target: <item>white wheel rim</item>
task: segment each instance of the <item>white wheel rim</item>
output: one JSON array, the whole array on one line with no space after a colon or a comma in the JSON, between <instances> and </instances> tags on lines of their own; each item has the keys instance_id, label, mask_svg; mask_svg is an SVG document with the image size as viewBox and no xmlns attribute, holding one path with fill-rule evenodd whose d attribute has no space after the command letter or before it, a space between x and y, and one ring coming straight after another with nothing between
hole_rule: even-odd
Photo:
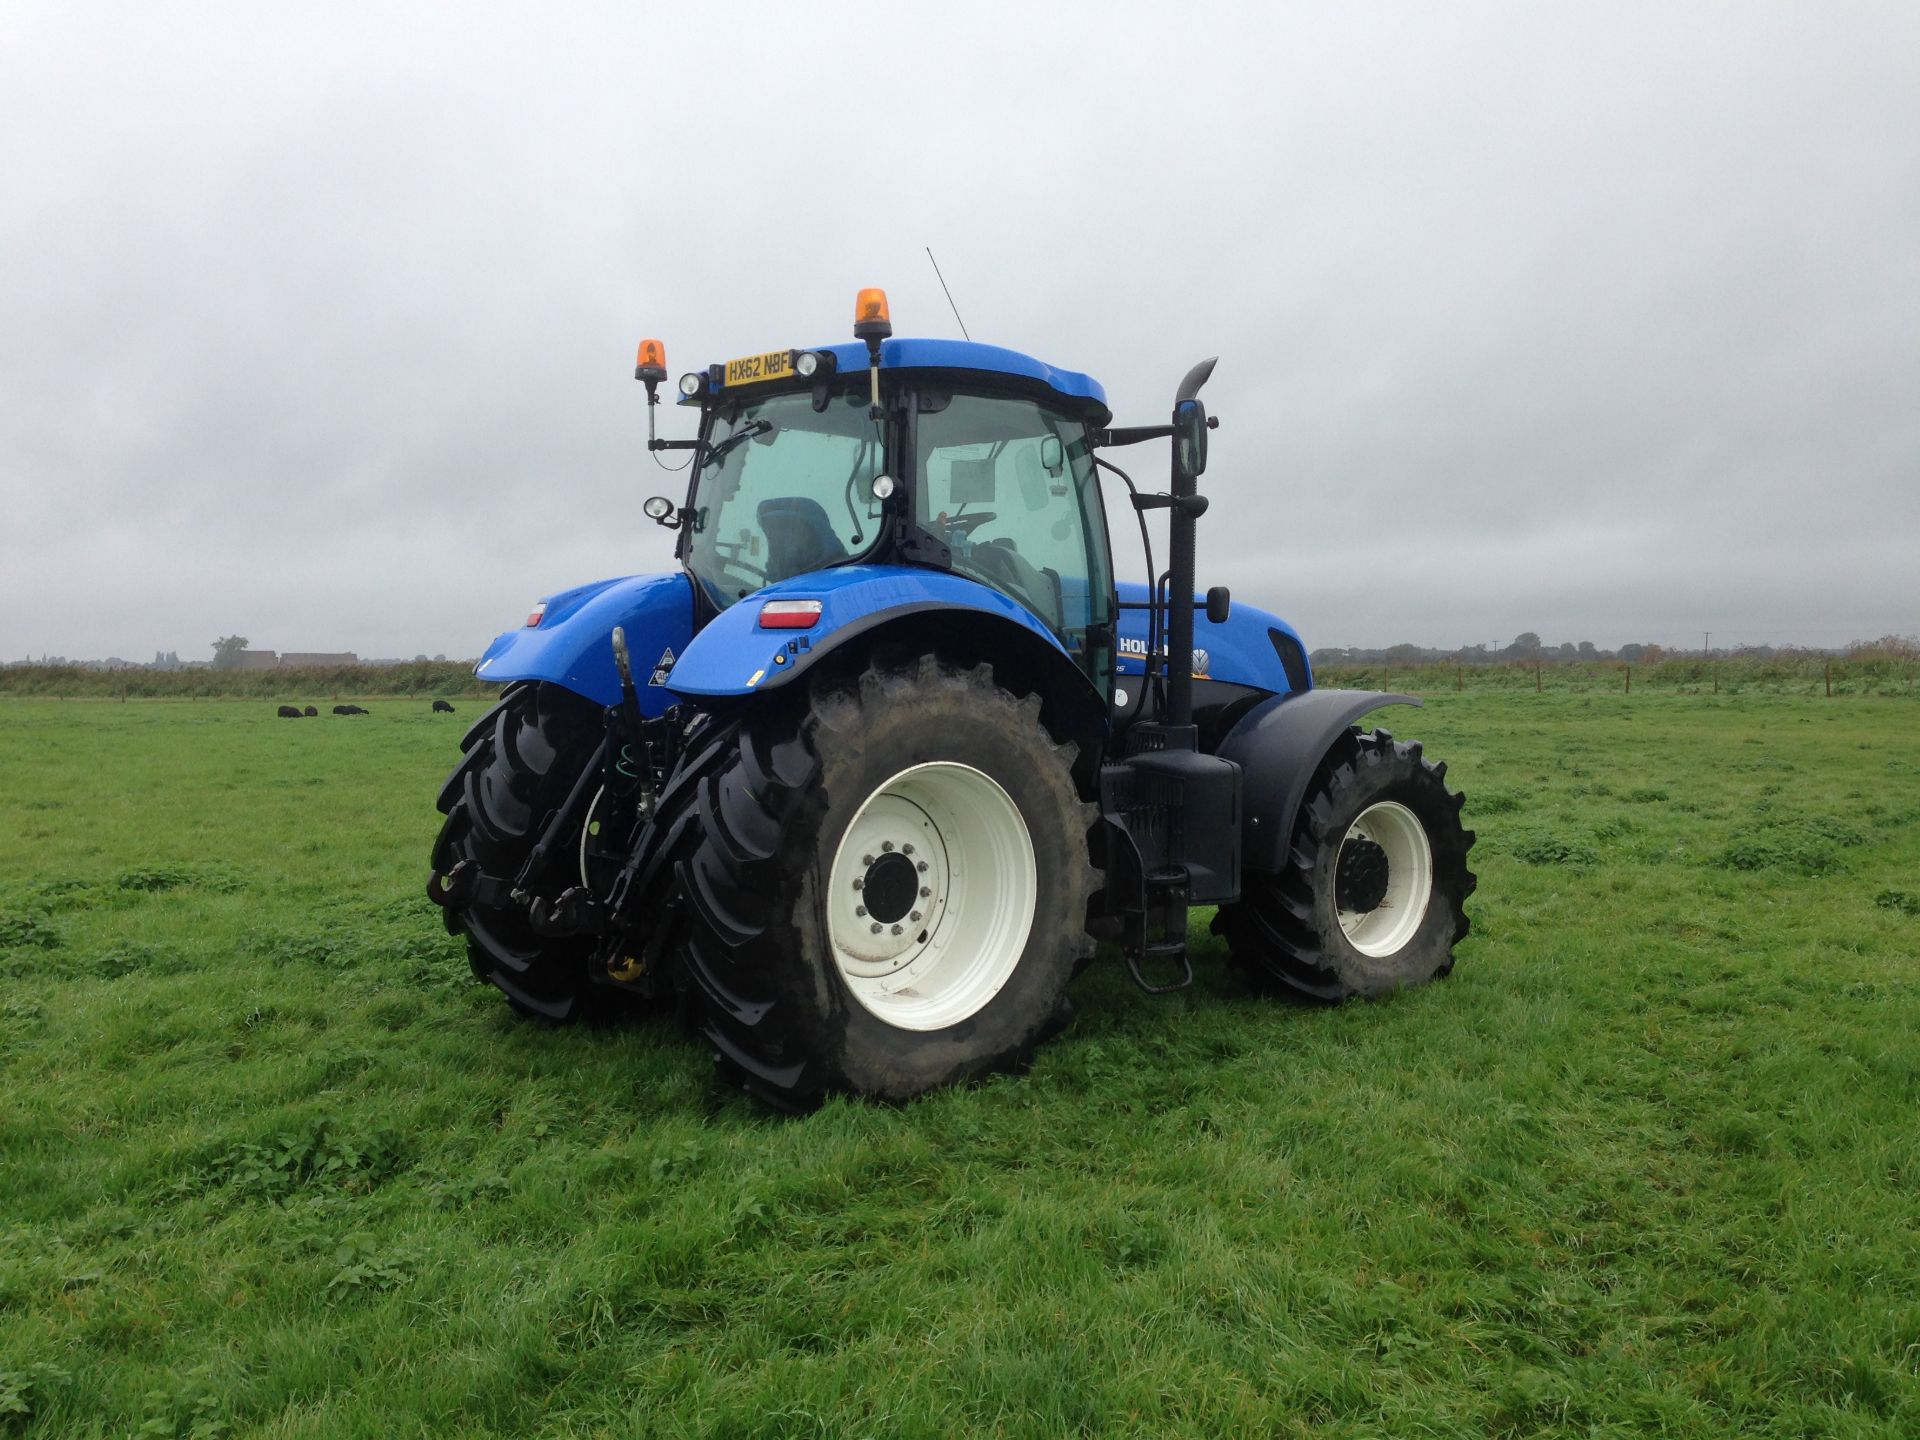
<instances>
[{"instance_id":1,"label":"white wheel rim","mask_svg":"<svg viewBox=\"0 0 1920 1440\"><path fill-rule=\"evenodd\" d=\"M1036 860L1027 825L1007 792L987 774L961 763L933 762L904 769L876 790L858 810L833 856L826 905L829 939L837 972L858 1004L890 1025L919 1032L947 1028L976 1014L1003 988L1017 967L1032 930L1038 890Z\"/></svg>"},{"instance_id":2,"label":"white wheel rim","mask_svg":"<svg viewBox=\"0 0 1920 1440\"><path fill-rule=\"evenodd\" d=\"M1368 807L1357 817L1342 840L1342 849L1355 840L1369 840L1384 852L1387 869L1387 888L1379 903L1369 910L1339 910L1338 919L1346 941L1362 954L1376 959L1396 953L1412 940L1425 917L1433 890L1432 850L1424 826L1409 808L1396 802L1382 801Z\"/></svg>"}]
</instances>

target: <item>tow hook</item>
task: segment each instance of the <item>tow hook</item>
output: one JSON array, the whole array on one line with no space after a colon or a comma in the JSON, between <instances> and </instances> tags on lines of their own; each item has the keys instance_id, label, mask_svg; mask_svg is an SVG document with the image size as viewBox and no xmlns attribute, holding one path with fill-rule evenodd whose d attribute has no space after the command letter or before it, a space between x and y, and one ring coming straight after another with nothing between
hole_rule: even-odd
<instances>
[{"instance_id":1,"label":"tow hook","mask_svg":"<svg viewBox=\"0 0 1920 1440\"><path fill-rule=\"evenodd\" d=\"M534 896L529 907L529 922L536 932L549 937L557 937L602 931L605 927L602 908L583 887L574 886L566 890L556 899L549 901L546 897Z\"/></svg>"},{"instance_id":2,"label":"tow hook","mask_svg":"<svg viewBox=\"0 0 1920 1440\"><path fill-rule=\"evenodd\" d=\"M463 859L454 865L451 870L443 872L436 869L431 872L426 888L427 898L442 908L463 908L471 898L475 873L472 859Z\"/></svg>"}]
</instances>

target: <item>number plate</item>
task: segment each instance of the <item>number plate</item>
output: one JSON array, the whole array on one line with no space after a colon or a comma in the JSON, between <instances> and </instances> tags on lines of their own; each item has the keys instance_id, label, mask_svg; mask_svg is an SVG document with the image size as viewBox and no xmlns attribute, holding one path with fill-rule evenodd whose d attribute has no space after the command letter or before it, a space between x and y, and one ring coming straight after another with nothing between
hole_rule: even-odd
<instances>
[{"instance_id":1,"label":"number plate","mask_svg":"<svg viewBox=\"0 0 1920 1440\"><path fill-rule=\"evenodd\" d=\"M756 355L728 361L725 368L725 384L730 387L786 378L793 373L792 352L788 350Z\"/></svg>"}]
</instances>

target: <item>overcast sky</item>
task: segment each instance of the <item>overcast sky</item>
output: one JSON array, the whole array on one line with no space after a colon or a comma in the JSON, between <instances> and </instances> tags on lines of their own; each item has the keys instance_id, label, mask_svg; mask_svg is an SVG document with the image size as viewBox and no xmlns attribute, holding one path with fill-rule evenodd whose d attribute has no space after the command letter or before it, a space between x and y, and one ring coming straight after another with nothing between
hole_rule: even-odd
<instances>
[{"instance_id":1,"label":"overcast sky","mask_svg":"<svg viewBox=\"0 0 1920 1440\"><path fill-rule=\"evenodd\" d=\"M933 246L971 334L1101 378L1121 424L1160 422L1188 365L1218 353L1199 578L1293 619L1312 646L1560 640L1834 644L1920 626L1920 5L1864 4L972 5L118 5L7 0L0 8L0 654L208 658L214 637L238 631L260 648L473 656L548 590L671 565L669 537L638 514L646 495L680 491L647 457L635 342L662 337L674 372L746 352L848 339L856 289L885 286L898 334L958 334L922 247ZM1160 483L1165 447L1115 457ZM1139 571L1137 538L1115 525L1123 572Z\"/></svg>"}]
</instances>

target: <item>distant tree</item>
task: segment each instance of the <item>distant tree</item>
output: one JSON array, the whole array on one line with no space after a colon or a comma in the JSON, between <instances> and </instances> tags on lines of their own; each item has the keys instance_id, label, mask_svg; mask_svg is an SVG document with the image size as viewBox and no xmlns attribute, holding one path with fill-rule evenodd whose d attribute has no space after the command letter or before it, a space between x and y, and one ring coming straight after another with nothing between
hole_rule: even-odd
<instances>
[{"instance_id":1,"label":"distant tree","mask_svg":"<svg viewBox=\"0 0 1920 1440\"><path fill-rule=\"evenodd\" d=\"M1885 659L1910 660L1920 656L1920 638L1888 634L1875 640L1855 640L1846 647L1846 654L1852 659Z\"/></svg>"},{"instance_id":2,"label":"distant tree","mask_svg":"<svg viewBox=\"0 0 1920 1440\"><path fill-rule=\"evenodd\" d=\"M1576 648L1572 642L1562 642L1557 648L1556 652L1557 658L1566 661L1573 660L1577 654Z\"/></svg>"},{"instance_id":3,"label":"distant tree","mask_svg":"<svg viewBox=\"0 0 1920 1440\"><path fill-rule=\"evenodd\" d=\"M433 657L435 662L440 663L445 663L447 656L443 653L438 653Z\"/></svg>"},{"instance_id":4,"label":"distant tree","mask_svg":"<svg viewBox=\"0 0 1920 1440\"><path fill-rule=\"evenodd\" d=\"M217 639L213 644L213 668L220 669L233 668L238 665L240 653L248 648L250 642L247 637L239 635L230 635Z\"/></svg>"},{"instance_id":5,"label":"distant tree","mask_svg":"<svg viewBox=\"0 0 1920 1440\"><path fill-rule=\"evenodd\" d=\"M1642 662L1648 664L1655 664L1664 658L1665 652L1663 647L1656 643L1649 642L1642 647Z\"/></svg>"},{"instance_id":6,"label":"distant tree","mask_svg":"<svg viewBox=\"0 0 1920 1440\"><path fill-rule=\"evenodd\" d=\"M1518 635L1506 649L1508 655L1525 658L1530 658L1538 654L1542 644L1541 637L1535 632L1527 631Z\"/></svg>"},{"instance_id":7,"label":"distant tree","mask_svg":"<svg viewBox=\"0 0 1920 1440\"><path fill-rule=\"evenodd\" d=\"M1579 659L1585 661L1598 660L1601 654L1590 640L1583 640L1578 642L1576 654Z\"/></svg>"}]
</instances>

